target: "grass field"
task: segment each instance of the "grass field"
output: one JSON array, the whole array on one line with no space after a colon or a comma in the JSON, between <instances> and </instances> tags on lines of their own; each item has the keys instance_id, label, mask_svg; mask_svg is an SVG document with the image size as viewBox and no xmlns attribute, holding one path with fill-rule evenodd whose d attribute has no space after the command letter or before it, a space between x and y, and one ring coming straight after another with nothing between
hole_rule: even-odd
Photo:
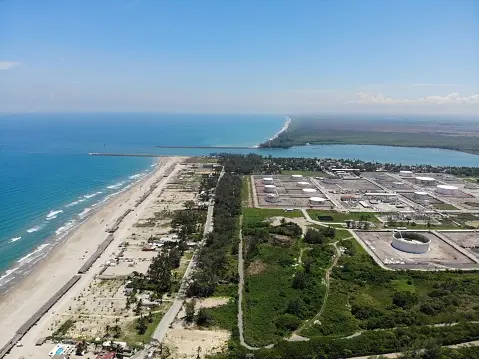
<instances>
[{"instance_id":1,"label":"grass field","mask_svg":"<svg viewBox=\"0 0 479 359\"><path fill-rule=\"evenodd\" d=\"M445 203L440 203L436 204L433 204L433 207L440 210L457 210L458 208L452 205Z\"/></svg>"},{"instance_id":2,"label":"grass field","mask_svg":"<svg viewBox=\"0 0 479 359\"><path fill-rule=\"evenodd\" d=\"M212 308L205 309L212 320L212 326L219 328L224 329L231 331L236 330L237 320L237 303L235 299L231 298L227 304Z\"/></svg>"},{"instance_id":3,"label":"grass field","mask_svg":"<svg viewBox=\"0 0 479 359\"><path fill-rule=\"evenodd\" d=\"M248 207L251 196L250 192L251 192L250 176L243 176L242 181L243 181L242 190L242 206L244 207Z\"/></svg>"},{"instance_id":4,"label":"grass field","mask_svg":"<svg viewBox=\"0 0 479 359\"><path fill-rule=\"evenodd\" d=\"M318 220L318 216L332 216L333 218L332 222L343 222L347 220L360 220L361 216L367 216L367 220L371 222L380 223L376 216L372 213L366 212L344 213L337 212L333 211L313 210L307 210L309 214L313 220Z\"/></svg>"},{"instance_id":5,"label":"grass field","mask_svg":"<svg viewBox=\"0 0 479 359\"><path fill-rule=\"evenodd\" d=\"M160 322L164 314L163 311L159 313L153 313L153 319L152 323L147 323L147 331L143 334L138 334L136 327L138 322L138 318L134 320L126 326L123 334L120 339L132 344L143 343L148 343L156 328Z\"/></svg>"},{"instance_id":6,"label":"grass field","mask_svg":"<svg viewBox=\"0 0 479 359\"><path fill-rule=\"evenodd\" d=\"M290 212L288 212L282 209L270 209L248 208L243 208L243 222L245 226L250 226L255 223L263 221L268 218L273 217L282 216L280 217L292 218L303 217L302 212L298 210L294 210Z\"/></svg>"}]
</instances>

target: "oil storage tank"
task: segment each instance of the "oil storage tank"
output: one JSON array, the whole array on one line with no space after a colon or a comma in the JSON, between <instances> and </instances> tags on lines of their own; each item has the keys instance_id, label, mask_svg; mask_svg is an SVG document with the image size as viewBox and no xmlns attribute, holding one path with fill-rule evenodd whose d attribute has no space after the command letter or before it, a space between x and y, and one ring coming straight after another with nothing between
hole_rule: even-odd
<instances>
[{"instance_id":1,"label":"oil storage tank","mask_svg":"<svg viewBox=\"0 0 479 359\"><path fill-rule=\"evenodd\" d=\"M301 182L297 182L297 186L300 187L306 187L310 186L310 183L305 181L299 181Z\"/></svg>"},{"instance_id":2,"label":"oil storage tank","mask_svg":"<svg viewBox=\"0 0 479 359\"><path fill-rule=\"evenodd\" d=\"M264 177L263 180L263 184L269 185L273 185L274 183L274 181L272 177Z\"/></svg>"},{"instance_id":3,"label":"oil storage tank","mask_svg":"<svg viewBox=\"0 0 479 359\"><path fill-rule=\"evenodd\" d=\"M310 205L315 206L324 204L327 200L325 198L319 197L310 197L309 201L310 203Z\"/></svg>"},{"instance_id":4,"label":"oil storage tank","mask_svg":"<svg viewBox=\"0 0 479 359\"><path fill-rule=\"evenodd\" d=\"M266 195L265 200L268 202L272 203L276 203L280 201L279 195L272 193L270 193Z\"/></svg>"},{"instance_id":5,"label":"oil storage tank","mask_svg":"<svg viewBox=\"0 0 479 359\"><path fill-rule=\"evenodd\" d=\"M419 184L427 185L431 185L435 183L436 182L435 178L426 176L419 176L415 177L415 182Z\"/></svg>"},{"instance_id":6,"label":"oil storage tank","mask_svg":"<svg viewBox=\"0 0 479 359\"><path fill-rule=\"evenodd\" d=\"M268 193L272 193L276 192L276 186L274 185L265 185L264 188L264 192Z\"/></svg>"},{"instance_id":7,"label":"oil storage tank","mask_svg":"<svg viewBox=\"0 0 479 359\"><path fill-rule=\"evenodd\" d=\"M392 246L395 248L404 252L418 254L425 253L429 251L431 240L427 236L423 234L418 232L402 231L394 231L393 233Z\"/></svg>"},{"instance_id":8,"label":"oil storage tank","mask_svg":"<svg viewBox=\"0 0 479 359\"><path fill-rule=\"evenodd\" d=\"M413 177L414 173L411 171L405 170L401 170L399 173L400 177Z\"/></svg>"},{"instance_id":9,"label":"oil storage tank","mask_svg":"<svg viewBox=\"0 0 479 359\"><path fill-rule=\"evenodd\" d=\"M459 190L458 187L451 185L437 185L436 189L436 193L444 195L448 195L450 196L457 195Z\"/></svg>"}]
</instances>

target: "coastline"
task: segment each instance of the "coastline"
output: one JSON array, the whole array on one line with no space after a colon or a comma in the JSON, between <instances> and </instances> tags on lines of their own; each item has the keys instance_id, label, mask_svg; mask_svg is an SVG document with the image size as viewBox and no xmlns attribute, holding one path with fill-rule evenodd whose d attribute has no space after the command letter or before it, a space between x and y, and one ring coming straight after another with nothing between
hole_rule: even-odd
<instances>
[{"instance_id":1,"label":"coastline","mask_svg":"<svg viewBox=\"0 0 479 359\"><path fill-rule=\"evenodd\" d=\"M284 116L286 120L286 121L281 129L265 142L273 141L275 139L281 134L286 131L287 131L292 121L290 117L286 116ZM259 144L254 146L252 147L254 148L261 148L261 144Z\"/></svg>"},{"instance_id":2,"label":"coastline","mask_svg":"<svg viewBox=\"0 0 479 359\"><path fill-rule=\"evenodd\" d=\"M53 248L44 259L36 263L33 270L8 291L0 296L0 311L3 315L0 319L0 349L13 336L20 326L24 323L66 283L75 275L77 275L80 268L97 249L98 245L108 237L107 229L127 211L131 211L120 224L114 239L91 268L101 268L102 259L107 258L112 255L112 250L121 238L121 234L131 227L136 216L135 212L143 203L138 206L138 201L143 198L146 203L153 197L152 193L161 190L161 185L153 191L151 186L164 180L170 167L177 166L180 161L180 157L166 157L152 172L141 179L119 195L112 198L99 208L68 234L61 243ZM80 284L75 284L58 302L66 303L73 297ZM80 283L87 283L96 274L91 270L81 276ZM48 312L43 316L48 318Z\"/></svg>"},{"instance_id":3,"label":"coastline","mask_svg":"<svg viewBox=\"0 0 479 359\"><path fill-rule=\"evenodd\" d=\"M121 188L116 191L116 185L112 185L115 191L109 194L81 212L68 219L62 226L56 229L55 233L50 235L41 243L40 243L28 253L20 258L15 260L9 267L4 270L0 271L0 299L19 284L24 279L39 265L51 255L55 250L66 242L75 232L80 227L112 201L130 190L138 184L140 184L152 176L161 165L161 159L158 159L151 167L145 175ZM23 264L19 263L31 257L31 260ZM67 204L66 207L72 204ZM136 176L136 174L129 177Z\"/></svg>"}]
</instances>

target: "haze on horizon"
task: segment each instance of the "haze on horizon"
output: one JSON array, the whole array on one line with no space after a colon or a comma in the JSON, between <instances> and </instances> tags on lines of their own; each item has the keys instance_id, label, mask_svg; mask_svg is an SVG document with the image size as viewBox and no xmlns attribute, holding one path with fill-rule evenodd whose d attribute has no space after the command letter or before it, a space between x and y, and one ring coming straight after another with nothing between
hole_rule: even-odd
<instances>
[{"instance_id":1,"label":"haze on horizon","mask_svg":"<svg viewBox=\"0 0 479 359\"><path fill-rule=\"evenodd\" d=\"M227 1L203 0L194 1L88 0L74 2L25 0L21 1L5 0L0 2L0 112L55 112L96 111L189 112L369 113L479 114L479 0L366 0L362 1L342 0Z\"/></svg>"}]
</instances>

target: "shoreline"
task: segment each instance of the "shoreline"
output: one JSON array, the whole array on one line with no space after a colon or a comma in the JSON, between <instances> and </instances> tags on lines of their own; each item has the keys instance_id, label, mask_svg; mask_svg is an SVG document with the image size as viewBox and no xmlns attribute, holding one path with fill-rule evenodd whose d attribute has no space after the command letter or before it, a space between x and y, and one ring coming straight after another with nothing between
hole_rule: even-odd
<instances>
[{"instance_id":1,"label":"shoreline","mask_svg":"<svg viewBox=\"0 0 479 359\"><path fill-rule=\"evenodd\" d=\"M267 141L263 142L264 143L266 143L272 141L278 137L279 135L288 130L289 127L292 121L290 117L286 116L283 117L287 120L286 121L281 129L270 138ZM261 148L262 143L260 143L252 147L255 149L257 149Z\"/></svg>"},{"instance_id":2,"label":"shoreline","mask_svg":"<svg viewBox=\"0 0 479 359\"><path fill-rule=\"evenodd\" d=\"M34 269L7 292L0 295L0 311L3 315L0 319L0 348L8 341L23 324L28 321L40 307L49 301L53 294L57 291L74 276L78 275L80 269L88 260L109 235L106 231L127 211L129 215L124 218L124 222L119 223L120 233L131 226L136 215L134 211L142 199L147 202L152 198L151 194L157 190L157 187L153 191L151 186L160 183L175 171L168 171L177 167L181 161L180 156L166 158L150 173L135 183L127 190L109 200L81 224L69 233L61 243L48 253L48 255L36 264ZM79 282L84 283L94 277L93 268L98 269L101 265L101 259L107 258L112 255L112 251L119 238L114 238L110 244L93 264L89 271L81 275ZM66 303L81 284L77 284L65 293L54 306L62 302ZM42 321L50 311L48 311L38 320ZM165 185L165 180L158 188Z\"/></svg>"},{"instance_id":3,"label":"shoreline","mask_svg":"<svg viewBox=\"0 0 479 359\"><path fill-rule=\"evenodd\" d=\"M61 246L83 225L111 202L144 181L151 177L161 165L161 158L148 169L146 174L137 180L132 182L115 192L108 194L97 202L92 204L86 215L82 216L83 211L75 214L65 222L44 240L36 245L31 251L19 258L14 259L11 265L0 272L0 299L15 288L18 285L38 266L57 250ZM19 266L21 261L37 253L39 254L35 257L31 261ZM57 233L60 228L68 227L71 222L75 222L71 227L67 228L65 232Z\"/></svg>"}]
</instances>

